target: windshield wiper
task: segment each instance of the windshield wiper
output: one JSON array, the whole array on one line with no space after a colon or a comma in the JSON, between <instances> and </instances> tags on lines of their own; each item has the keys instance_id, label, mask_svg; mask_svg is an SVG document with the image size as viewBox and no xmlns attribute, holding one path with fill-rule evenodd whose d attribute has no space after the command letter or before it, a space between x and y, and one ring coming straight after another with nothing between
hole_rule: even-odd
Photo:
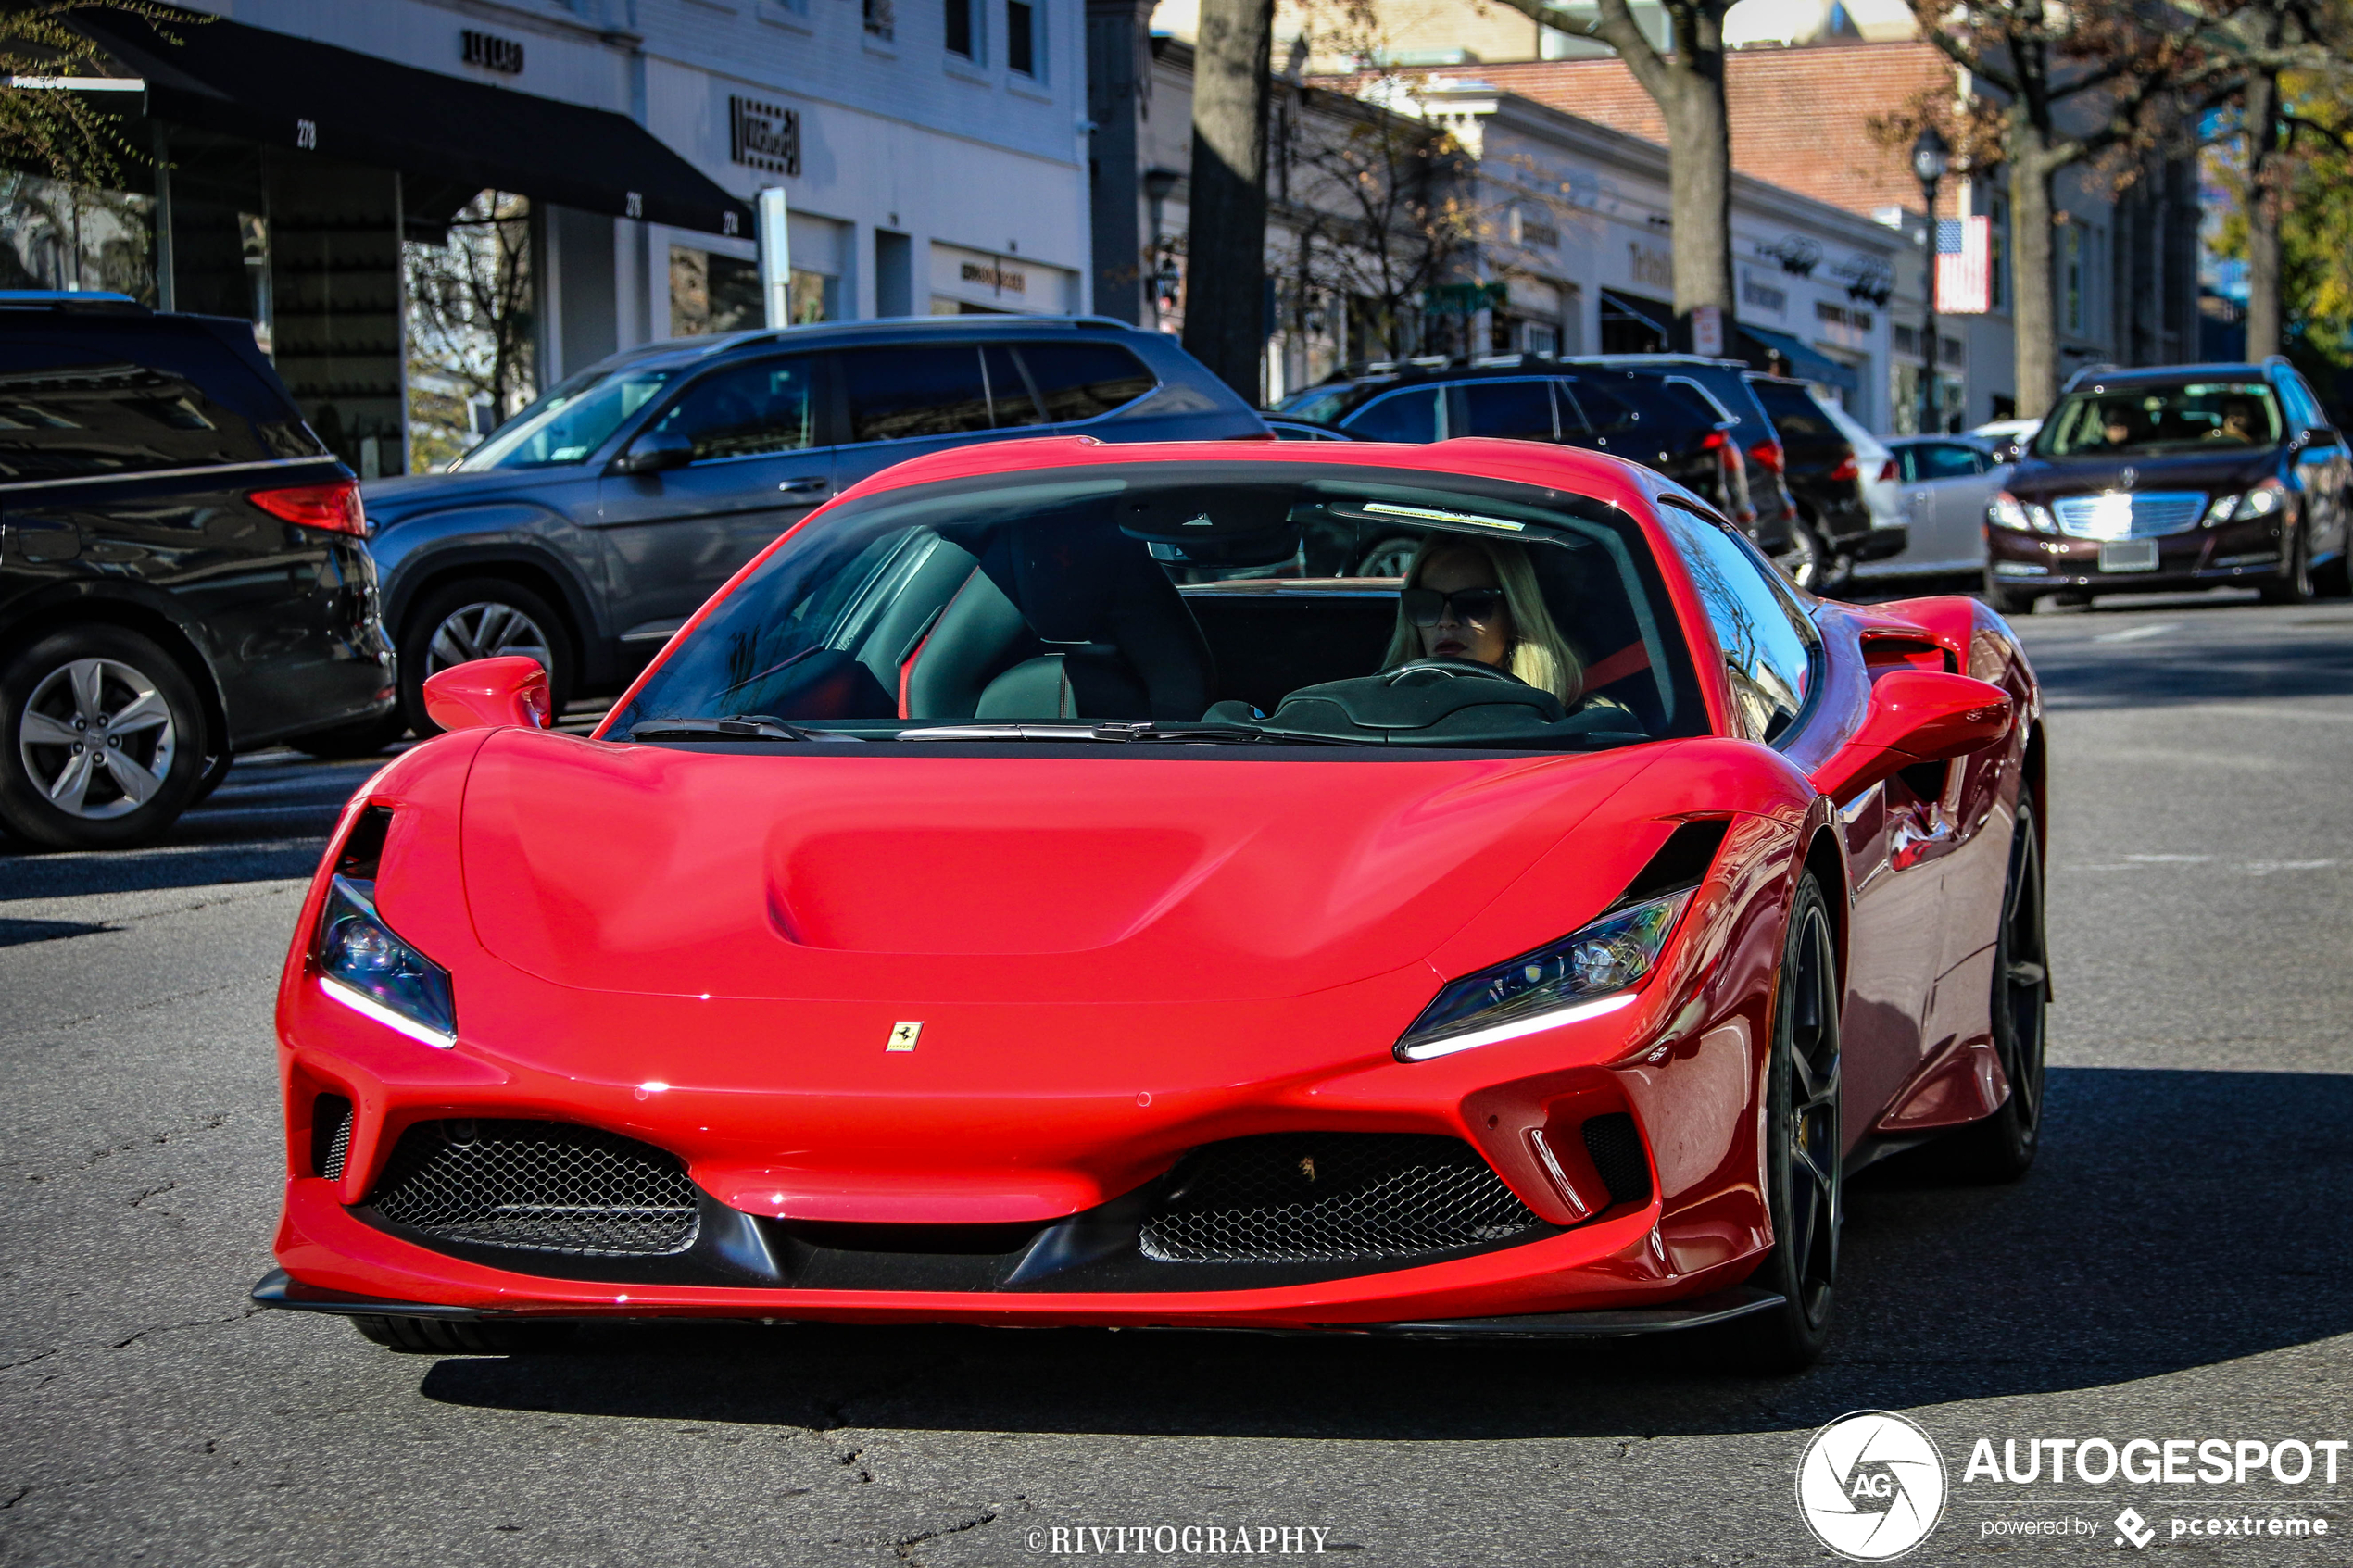
<instances>
[{"instance_id":1,"label":"windshield wiper","mask_svg":"<svg viewBox=\"0 0 2353 1568\"><path fill-rule=\"evenodd\" d=\"M1352 746L1380 745L1378 741L1268 733L1247 725L1211 723L1168 723L1142 721L1088 723L1033 722L1027 723L961 723L900 731L899 740L957 742L1021 740L1075 743L1098 742L1175 741L1227 744L1294 744Z\"/></svg>"},{"instance_id":2,"label":"windshield wiper","mask_svg":"<svg viewBox=\"0 0 2353 1568\"><path fill-rule=\"evenodd\" d=\"M803 742L860 742L862 737L840 733L814 730L768 715L742 714L718 720L670 718L647 721L632 727L625 738L632 741L664 739L748 739Z\"/></svg>"}]
</instances>

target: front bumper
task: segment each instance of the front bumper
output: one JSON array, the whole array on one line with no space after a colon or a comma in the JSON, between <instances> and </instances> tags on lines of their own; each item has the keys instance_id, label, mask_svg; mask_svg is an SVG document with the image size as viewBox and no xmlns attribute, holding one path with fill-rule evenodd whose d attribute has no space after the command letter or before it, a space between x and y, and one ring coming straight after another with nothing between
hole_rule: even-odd
<instances>
[{"instance_id":1,"label":"front bumper","mask_svg":"<svg viewBox=\"0 0 2353 1568\"><path fill-rule=\"evenodd\" d=\"M1988 572L2000 585L2016 590L2061 589L2120 592L2211 587L2276 577L2283 568L2284 535L2277 521L2259 518L2124 543L2156 545L2157 564L2154 570L2114 571L2102 568L2102 541L1986 527Z\"/></svg>"}]
</instances>

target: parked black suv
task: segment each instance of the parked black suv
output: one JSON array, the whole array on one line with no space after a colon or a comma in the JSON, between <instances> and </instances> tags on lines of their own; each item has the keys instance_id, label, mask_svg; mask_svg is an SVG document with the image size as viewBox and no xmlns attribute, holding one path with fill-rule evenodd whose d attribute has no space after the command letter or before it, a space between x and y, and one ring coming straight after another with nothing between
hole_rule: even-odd
<instances>
[{"instance_id":1,"label":"parked black suv","mask_svg":"<svg viewBox=\"0 0 2353 1568\"><path fill-rule=\"evenodd\" d=\"M308 428L244 320L151 312L120 295L0 293L0 827L41 846L104 848L152 840L226 771L231 753L285 739L333 747L320 733L372 721L393 703L393 659L377 623L375 583L357 481Z\"/></svg>"},{"instance_id":2,"label":"parked black suv","mask_svg":"<svg viewBox=\"0 0 2353 1568\"><path fill-rule=\"evenodd\" d=\"M1772 421L1782 449L1782 474L1798 508L1797 545L1788 569L1793 579L1817 591L1842 582L1855 565L1900 554L1908 538L1903 527L1875 528L1863 495L1856 448L1821 406L1807 383L1751 372L1744 379Z\"/></svg>"},{"instance_id":3,"label":"parked black suv","mask_svg":"<svg viewBox=\"0 0 2353 1568\"><path fill-rule=\"evenodd\" d=\"M757 552L833 495L900 461L973 441L1072 434L1115 442L1270 437L1260 417L1168 336L1098 317L956 317L830 324L662 342L623 353L558 384L444 474L373 483L366 490L388 627L400 655L402 713L384 723L381 743L409 727L434 734L421 704L422 680L447 664L495 654L528 654L547 667L556 700L618 689L706 599Z\"/></svg>"},{"instance_id":4,"label":"parked black suv","mask_svg":"<svg viewBox=\"0 0 2353 1568\"><path fill-rule=\"evenodd\" d=\"M1731 433L1738 422L1692 380L1597 365L1572 367L1541 356L1529 354L1464 364L1407 362L1325 382L1286 398L1277 408L1277 425L1328 425L1356 439L1420 444L1463 435L1547 441L1603 451L1654 468L1718 506L1730 520L1754 530L1747 466Z\"/></svg>"},{"instance_id":5,"label":"parked black suv","mask_svg":"<svg viewBox=\"0 0 2353 1568\"><path fill-rule=\"evenodd\" d=\"M2170 591L2236 584L2257 587L2271 603L2300 603L2315 592L2347 593L2348 481L2353 481L2353 458L2302 377L2282 358L2263 362L2078 371L2040 427L1987 513L1988 597L2006 613L2026 612L2042 593Z\"/></svg>"},{"instance_id":6,"label":"parked black suv","mask_svg":"<svg viewBox=\"0 0 2353 1568\"><path fill-rule=\"evenodd\" d=\"M1748 490L1756 515L1748 529L1754 541L1794 579L1810 589L1820 585L1814 565L1822 556L1817 543L1803 536L1799 511L1783 476L1784 450L1779 431L1746 379L1750 368L1743 361L1684 354L1660 353L1574 357L1568 363L1636 370L1692 383L1724 409L1733 423L1727 435L1739 447L1748 470Z\"/></svg>"}]
</instances>

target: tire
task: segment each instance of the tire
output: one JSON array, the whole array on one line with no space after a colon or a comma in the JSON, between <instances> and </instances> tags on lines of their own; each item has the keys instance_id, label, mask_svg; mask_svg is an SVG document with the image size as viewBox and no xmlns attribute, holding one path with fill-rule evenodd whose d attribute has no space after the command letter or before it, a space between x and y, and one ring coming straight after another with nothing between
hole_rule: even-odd
<instances>
[{"instance_id":1,"label":"tire","mask_svg":"<svg viewBox=\"0 0 2353 1568\"><path fill-rule=\"evenodd\" d=\"M1835 553L1814 523L1801 512L1792 516L1790 545L1774 561L1793 584L1818 596L1827 592L1837 578Z\"/></svg>"},{"instance_id":2,"label":"tire","mask_svg":"<svg viewBox=\"0 0 2353 1568\"><path fill-rule=\"evenodd\" d=\"M2312 570L2312 578L2316 594L2322 597L2339 598L2353 596L2353 557L2342 552L2335 558Z\"/></svg>"},{"instance_id":3,"label":"tire","mask_svg":"<svg viewBox=\"0 0 2353 1568\"><path fill-rule=\"evenodd\" d=\"M190 809L209 797L226 779L234 762L234 754L224 747L217 753L207 758L194 790L183 810Z\"/></svg>"},{"instance_id":4,"label":"tire","mask_svg":"<svg viewBox=\"0 0 2353 1568\"><path fill-rule=\"evenodd\" d=\"M122 627L93 624L58 630L10 656L0 669L0 822L23 839L52 847L91 849L126 847L151 842L167 831L191 802L209 768L208 727L195 688L182 668L153 640Z\"/></svg>"},{"instance_id":5,"label":"tire","mask_svg":"<svg viewBox=\"0 0 2353 1568\"><path fill-rule=\"evenodd\" d=\"M1998 613L2008 617L2032 614L2037 595L2012 587L1994 577L1989 567L1984 583L1983 595L1987 603Z\"/></svg>"},{"instance_id":6,"label":"tire","mask_svg":"<svg viewBox=\"0 0 2353 1568\"><path fill-rule=\"evenodd\" d=\"M322 760L338 760L365 758L377 755L408 734L408 720L397 704L392 711L375 718L294 737L286 744L308 756Z\"/></svg>"},{"instance_id":7,"label":"tire","mask_svg":"<svg viewBox=\"0 0 2353 1568\"><path fill-rule=\"evenodd\" d=\"M2309 558L2309 543L2305 530L2297 525L2289 543L2280 576L2260 584L2259 591L2263 602L2270 605L2289 606L2309 603L2314 596L2313 575Z\"/></svg>"},{"instance_id":8,"label":"tire","mask_svg":"<svg viewBox=\"0 0 2353 1568\"><path fill-rule=\"evenodd\" d=\"M1781 1295L1781 1303L1728 1324L1736 1363L1752 1373L1779 1374L1798 1371L1817 1361L1827 1342L1834 1298L1840 1233L1843 1220L1839 1046L1841 985L1828 908L1817 880L1809 872L1801 880L1792 905L1776 992L1766 1094L1764 1170L1775 1247L1748 1284Z\"/></svg>"},{"instance_id":9,"label":"tire","mask_svg":"<svg viewBox=\"0 0 2353 1568\"><path fill-rule=\"evenodd\" d=\"M1421 541L1409 537L1400 536L1381 540L1365 551L1359 560L1356 575L1364 577L1403 577Z\"/></svg>"},{"instance_id":10,"label":"tire","mask_svg":"<svg viewBox=\"0 0 2353 1568\"><path fill-rule=\"evenodd\" d=\"M574 659L569 622L553 606L533 590L502 579L472 577L445 583L427 594L408 617L397 644L401 715L407 727L423 739L442 733L424 712L422 691L424 680L444 668L476 658L516 653L535 658L547 670L553 710L560 715L572 691Z\"/></svg>"},{"instance_id":11,"label":"tire","mask_svg":"<svg viewBox=\"0 0 2353 1568\"><path fill-rule=\"evenodd\" d=\"M569 1323L488 1323L474 1321L387 1316L356 1315L349 1320L356 1331L372 1343L404 1353L525 1354L558 1349L573 1337L576 1325Z\"/></svg>"},{"instance_id":12,"label":"tire","mask_svg":"<svg viewBox=\"0 0 2353 1568\"><path fill-rule=\"evenodd\" d=\"M2043 876L2032 804L2022 797L2018 809L1995 950L1991 1011L1995 1046L2011 1094L1993 1115L1956 1132L1945 1140L1948 1167L1959 1178L1987 1183L2012 1183L2026 1174L2037 1153L2045 1086L2048 978Z\"/></svg>"}]
</instances>

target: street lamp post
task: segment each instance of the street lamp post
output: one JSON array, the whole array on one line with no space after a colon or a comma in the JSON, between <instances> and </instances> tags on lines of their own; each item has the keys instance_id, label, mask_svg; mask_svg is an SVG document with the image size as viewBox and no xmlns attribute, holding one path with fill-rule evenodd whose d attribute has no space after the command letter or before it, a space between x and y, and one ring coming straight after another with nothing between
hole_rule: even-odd
<instances>
[{"instance_id":1,"label":"street lamp post","mask_svg":"<svg viewBox=\"0 0 2353 1568\"><path fill-rule=\"evenodd\" d=\"M1925 241L1925 297L1919 429L1924 435L1942 428L1936 384L1939 331L1936 308L1938 251L1936 205L1938 184L1949 168L1949 144L1932 123L1922 128L1912 151L1913 170L1920 183L1927 220Z\"/></svg>"}]
</instances>

